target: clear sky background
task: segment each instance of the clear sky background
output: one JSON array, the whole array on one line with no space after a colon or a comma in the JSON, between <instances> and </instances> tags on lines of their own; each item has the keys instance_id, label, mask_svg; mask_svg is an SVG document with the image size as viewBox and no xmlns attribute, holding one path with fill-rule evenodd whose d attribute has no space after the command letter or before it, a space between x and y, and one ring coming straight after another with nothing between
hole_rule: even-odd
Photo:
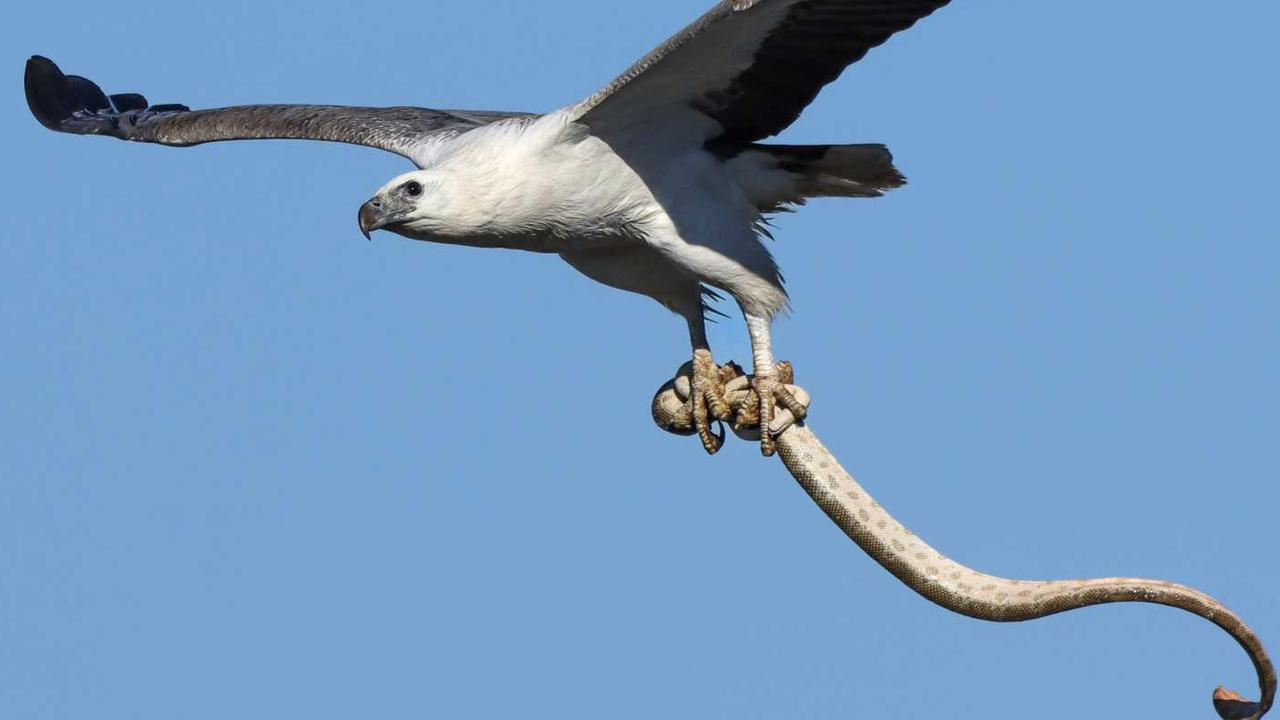
<instances>
[{"instance_id":1,"label":"clear sky background","mask_svg":"<svg viewBox=\"0 0 1280 720\"><path fill-rule=\"evenodd\" d=\"M1208 694L1220 682L1254 696L1253 671L1236 644L1204 620L1145 604L1094 608L1021 625L985 624L932 607L870 561L826 520L775 461L736 441L717 457L652 427L647 403L688 353L683 324L651 301L595 285L552 257L429 245L379 232L369 244L356 231L356 208L407 162L370 149L264 141L180 150L47 133L28 114L19 81L26 56L40 52L106 88L199 107L264 101L548 110L585 96L704 9L705 2L478 1L473 3L203 2L140 5L71 1L10 5L0 35L8 82L0 108L0 718L962 718L1213 717ZM1025 578L1136 574L1184 581L1222 598L1280 652L1280 562L1275 558L1280 402L1280 247L1276 3L956 1L849 70L782 138L789 142L887 142L912 184L878 201L821 201L778 221L776 250L789 282L795 312L776 324L776 347L815 397L812 425L885 506L940 549L984 571ZM711 331L719 359L749 359L737 313Z\"/></svg>"}]
</instances>

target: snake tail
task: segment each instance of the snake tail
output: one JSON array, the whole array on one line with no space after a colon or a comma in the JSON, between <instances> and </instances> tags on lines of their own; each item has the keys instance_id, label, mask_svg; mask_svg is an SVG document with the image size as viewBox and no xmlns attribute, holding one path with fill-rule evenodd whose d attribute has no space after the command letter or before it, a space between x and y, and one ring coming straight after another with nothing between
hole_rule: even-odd
<instances>
[{"instance_id":1,"label":"snake tail","mask_svg":"<svg viewBox=\"0 0 1280 720\"><path fill-rule=\"evenodd\" d=\"M1215 599L1192 588L1167 581L1136 578L1110 578L1043 581L1018 580L983 574L942 555L898 522L871 497L836 460L809 427L797 424L779 436L778 455L803 489L842 530L872 558L917 593L941 607L977 619L1000 622L1029 620L1088 606L1118 602L1145 602L1169 606L1191 612L1217 625L1233 637L1250 657L1258 678L1261 699L1254 703L1220 686L1212 695L1215 710L1223 720L1258 720L1272 707L1277 687L1276 669L1255 633L1240 618Z\"/></svg>"}]
</instances>

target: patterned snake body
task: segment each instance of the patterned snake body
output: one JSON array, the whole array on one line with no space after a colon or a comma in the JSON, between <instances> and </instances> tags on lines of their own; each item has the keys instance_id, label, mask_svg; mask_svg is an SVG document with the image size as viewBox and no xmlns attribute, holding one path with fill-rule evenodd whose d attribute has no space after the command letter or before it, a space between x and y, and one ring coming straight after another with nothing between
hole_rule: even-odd
<instances>
[{"instance_id":1,"label":"patterned snake body","mask_svg":"<svg viewBox=\"0 0 1280 720\"><path fill-rule=\"evenodd\" d=\"M1118 602L1148 602L1183 609L1213 622L1231 635L1249 654L1258 676L1262 697L1259 703L1245 701L1236 694L1220 688L1214 693L1215 706L1224 720L1258 719L1272 706L1277 686L1276 672L1259 639L1240 618L1211 597L1191 588L1167 581L1133 578L1112 578L1048 581L1015 580L980 573L943 555L902 526L869 495L838 462L808 427L794 425L779 437L779 455L795 479L826 514L871 557L916 592L943 608L978 619L1005 622L1029 620L1087 606Z\"/></svg>"},{"instance_id":2,"label":"patterned snake body","mask_svg":"<svg viewBox=\"0 0 1280 720\"><path fill-rule=\"evenodd\" d=\"M1258 636L1237 616L1209 595L1169 581L1134 578L1111 578L1045 581L1016 580L980 573L943 555L898 522L862 488L807 426L798 423L784 430L778 438L778 456L803 489L843 532L877 562L913 590L940 607L974 618L999 622L1025 621L1092 605L1119 602L1147 602L1178 608L1205 618L1230 634L1244 649L1252 661L1258 678L1262 698L1254 703L1220 686L1213 694L1214 707L1223 720L1258 720L1272 707L1277 687L1277 673ZM667 430L677 423L685 403L676 389L682 384L675 380L661 388L652 405L656 422ZM792 388L800 395L807 397L800 388Z\"/></svg>"}]
</instances>

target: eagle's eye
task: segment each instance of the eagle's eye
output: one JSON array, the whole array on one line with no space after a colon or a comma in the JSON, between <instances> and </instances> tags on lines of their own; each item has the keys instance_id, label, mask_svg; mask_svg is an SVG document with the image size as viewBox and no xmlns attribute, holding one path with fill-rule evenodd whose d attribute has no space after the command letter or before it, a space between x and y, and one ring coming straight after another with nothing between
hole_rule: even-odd
<instances>
[{"instance_id":1,"label":"eagle's eye","mask_svg":"<svg viewBox=\"0 0 1280 720\"><path fill-rule=\"evenodd\" d=\"M403 186L403 189L408 196L416 198L422 195L423 189L422 185L416 181L410 181Z\"/></svg>"}]
</instances>

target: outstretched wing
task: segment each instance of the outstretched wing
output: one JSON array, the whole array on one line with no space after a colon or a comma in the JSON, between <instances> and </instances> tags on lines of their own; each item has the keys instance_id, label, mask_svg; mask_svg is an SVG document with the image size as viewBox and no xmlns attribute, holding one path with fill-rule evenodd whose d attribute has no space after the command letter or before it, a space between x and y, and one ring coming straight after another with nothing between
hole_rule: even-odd
<instances>
[{"instance_id":1,"label":"outstretched wing","mask_svg":"<svg viewBox=\"0 0 1280 720\"><path fill-rule=\"evenodd\" d=\"M590 126L617 127L653 121L655 114L695 112L711 120L703 138L735 148L774 135L792 123L823 87L870 50L945 4L950 0L725 0L632 66L608 86L574 108L578 119Z\"/></svg>"},{"instance_id":2,"label":"outstretched wing","mask_svg":"<svg viewBox=\"0 0 1280 720\"><path fill-rule=\"evenodd\" d=\"M106 135L126 140L177 146L190 146L209 142L250 139L307 139L363 145L392 152L416 161L423 151L435 142L499 120L529 115L525 113L438 110L413 107L376 108L316 105L250 105L192 111L183 104L149 105L144 96L130 93L107 96L94 82L76 75L66 75L49 59L35 55L27 62L24 81L29 108L40 123L53 130L68 133Z\"/></svg>"}]
</instances>

